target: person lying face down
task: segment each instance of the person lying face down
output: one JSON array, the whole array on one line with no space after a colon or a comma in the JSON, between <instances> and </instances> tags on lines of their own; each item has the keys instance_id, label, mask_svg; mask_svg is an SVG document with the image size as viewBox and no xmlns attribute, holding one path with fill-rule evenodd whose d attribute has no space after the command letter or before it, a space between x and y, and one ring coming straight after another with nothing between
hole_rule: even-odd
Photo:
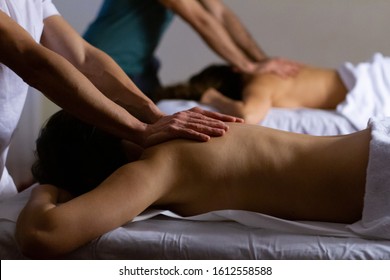
<instances>
[{"instance_id":1,"label":"person lying face down","mask_svg":"<svg viewBox=\"0 0 390 280\"><path fill-rule=\"evenodd\" d=\"M336 109L336 106L344 100L347 93L346 89L336 70L317 68L303 65L297 74L288 78L284 78L270 73L245 74L235 71L232 67L222 64L213 64L189 78L188 82L163 87L155 92L157 101L164 99L176 99L195 100L214 107L221 112L230 114L244 119L247 124L257 124L264 118L271 107L290 108L299 108Z\"/></svg>"},{"instance_id":2,"label":"person lying face down","mask_svg":"<svg viewBox=\"0 0 390 280\"><path fill-rule=\"evenodd\" d=\"M127 142L111 136L71 116L62 110L53 115L42 130L37 142L37 160L32 170L41 185L33 189L29 200L19 217L16 230L16 238L24 254L31 257L59 257L128 222L149 207L157 207L173 211L182 216L189 216L216 210L235 209L257 212L285 219L319 221L343 223L353 223L361 218L371 131L365 130L350 135L323 137L298 134L276 130L255 125L231 124L225 137L212 139L204 143L187 140L174 140L140 151ZM63 195L69 192L72 196Z\"/></svg>"}]
</instances>

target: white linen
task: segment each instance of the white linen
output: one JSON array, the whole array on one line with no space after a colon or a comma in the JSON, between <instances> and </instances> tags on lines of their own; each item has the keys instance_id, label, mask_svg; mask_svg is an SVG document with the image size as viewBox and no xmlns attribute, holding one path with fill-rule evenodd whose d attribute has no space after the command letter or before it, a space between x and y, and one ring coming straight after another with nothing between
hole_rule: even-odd
<instances>
[{"instance_id":1,"label":"white linen","mask_svg":"<svg viewBox=\"0 0 390 280\"><path fill-rule=\"evenodd\" d=\"M195 221L173 218L163 215L156 216L145 216L146 220L130 222L97 238L88 244L65 256L64 259L212 259L272 259L276 260L285 259L376 259L390 259L390 241L384 240L371 240L353 237L342 237L324 236L313 234L296 234L245 225L217 216L217 221ZM0 202L0 259L27 259L21 253L17 245L14 235L17 216L29 197L31 188L6 201Z\"/></svg>"},{"instance_id":2,"label":"white linen","mask_svg":"<svg viewBox=\"0 0 390 280\"><path fill-rule=\"evenodd\" d=\"M373 56L371 60L367 62L354 65L351 63L346 63L338 69L338 73L349 91L344 102L340 103L335 110L347 118L353 124L357 130L362 130L367 126L368 120L372 117L382 118L390 115L390 58L386 57L379 53Z\"/></svg>"},{"instance_id":3,"label":"white linen","mask_svg":"<svg viewBox=\"0 0 390 280\"><path fill-rule=\"evenodd\" d=\"M349 237L358 237L358 235L350 231L345 224L317 222L294 221L277 218L275 217L254 212L239 210L220 210L194 216L183 217L171 211L154 209L146 211L135 218L132 222L146 220L158 215L163 215L172 218L191 221L212 221L216 222L229 221L233 221L251 228L259 228L287 233L311 235L314 235Z\"/></svg>"},{"instance_id":4,"label":"white linen","mask_svg":"<svg viewBox=\"0 0 390 280\"><path fill-rule=\"evenodd\" d=\"M367 168L366 185L362 220L348 227L353 231L364 236L376 238L390 239L390 118L386 118L381 120L377 119L372 119L369 124L371 129L372 138L370 144L369 164Z\"/></svg>"}]
</instances>

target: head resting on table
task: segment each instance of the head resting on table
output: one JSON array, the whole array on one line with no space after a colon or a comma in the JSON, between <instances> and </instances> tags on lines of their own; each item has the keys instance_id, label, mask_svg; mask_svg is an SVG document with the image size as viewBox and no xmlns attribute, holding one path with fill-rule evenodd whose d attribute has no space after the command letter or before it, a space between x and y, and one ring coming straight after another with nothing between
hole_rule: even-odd
<instances>
[{"instance_id":1,"label":"head resting on table","mask_svg":"<svg viewBox=\"0 0 390 280\"><path fill-rule=\"evenodd\" d=\"M41 130L40 134L36 142L36 160L32 167L32 172L35 179L42 184L51 184L66 190L75 196L80 195L94 188L118 168L128 162L121 144L121 139L115 137L103 131L76 118L62 110L61 110L50 117L50 118Z\"/></svg>"}]
</instances>

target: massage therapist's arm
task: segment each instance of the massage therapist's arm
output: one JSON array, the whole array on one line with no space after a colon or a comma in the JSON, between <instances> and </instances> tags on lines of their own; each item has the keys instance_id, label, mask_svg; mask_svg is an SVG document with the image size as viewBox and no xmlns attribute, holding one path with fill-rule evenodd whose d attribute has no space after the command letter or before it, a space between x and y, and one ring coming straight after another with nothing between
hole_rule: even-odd
<instances>
[{"instance_id":1,"label":"massage therapist's arm","mask_svg":"<svg viewBox=\"0 0 390 280\"><path fill-rule=\"evenodd\" d=\"M209 12L204 8L198 0L159 0L162 4L177 14L191 26L203 39L208 46L224 59L239 69L244 72L252 72L256 66L236 44L227 32L222 24Z\"/></svg>"},{"instance_id":2,"label":"massage therapist's arm","mask_svg":"<svg viewBox=\"0 0 390 280\"><path fill-rule=\"evenodd\" d=\"M235 118L205 112L201 110L190 110L171 116L164 116L153 103L138 90L131 81L119 74L117 79L113 72L121 73L118 66L107 56L86 44L80 36L59 16L53 16L46 19L41 44L36 43L26 31L6 14L0 11L0 62L6 65L22 78L26 82L43 93L56 104L85 121L94 124L107 131L117 136L134 142L142 146L153 145L173 138L182 137L206 142L212 136L221 136L228 127L221 121L235 121ZM138 116L146 122L139 121ZM126 109L116 103L124 106L128 105ZM115 91L107 90L112 87ZM131 115L127 109L136 116Z\"/></svg>"},{"instance_id":3,"label":"massage therapist's arm","mask_svg":"<svg viewBox=\"0 0 390 280\"><path fill-rule=\"evenodd\" d=\"M198 108L181 112L171 116L165 116L151 100L141 92L116 63L113 59L103 52L88 43L71 27L59 16L54 16L46 19L44 34L42 38L42 43L49 48L68 59L77 68L105 95L118 104L125 108L130 114L136 118L134 133L130 134L137 136L141 127L141 140L137 142L133 139L129 139L145 147L169 140L175 138L187 138L200 141L206 141L212 136L221 136L228 127L221 121L241 121L232 117L205 111Z\"/></svg>"},{"instance_id":4,"label":"massage therapist's arm","mask_svg":"<svg viewBox=\"0 0 390 280\"><path fill-rule=\"evenodd\" d=\"M299 65L295 62L284 59L276 58L269 58L257 44L235 14L225 5L219 0L159 0L162 4L176 13L184 20L202 37L205 42L212 50L226 61L243 73L265 73L270 72L285 77L294 76L299 70Z\"/></svg>"}]
</instances>

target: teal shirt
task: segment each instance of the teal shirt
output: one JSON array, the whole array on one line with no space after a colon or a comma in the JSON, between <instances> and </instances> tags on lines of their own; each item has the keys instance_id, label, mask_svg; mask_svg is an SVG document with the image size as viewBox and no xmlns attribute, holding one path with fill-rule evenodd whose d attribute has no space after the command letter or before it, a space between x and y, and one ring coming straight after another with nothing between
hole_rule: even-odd
<instances>
[{"instance_id":1,"label":"teal shirt","mask_svg":"<svg viewBox=\"0 0 390 280\"><path fill-rule=\"evenodd\" d=\"M152 63L155 51L160 41L162 36L172 21L174 15L171 11L167 9L156 0L105 0L95 20L88 28L84 36L85 39L93 45L109 54L122 68L129 76L135 76L147 72Z\"/></svg>"}]
</instances>

